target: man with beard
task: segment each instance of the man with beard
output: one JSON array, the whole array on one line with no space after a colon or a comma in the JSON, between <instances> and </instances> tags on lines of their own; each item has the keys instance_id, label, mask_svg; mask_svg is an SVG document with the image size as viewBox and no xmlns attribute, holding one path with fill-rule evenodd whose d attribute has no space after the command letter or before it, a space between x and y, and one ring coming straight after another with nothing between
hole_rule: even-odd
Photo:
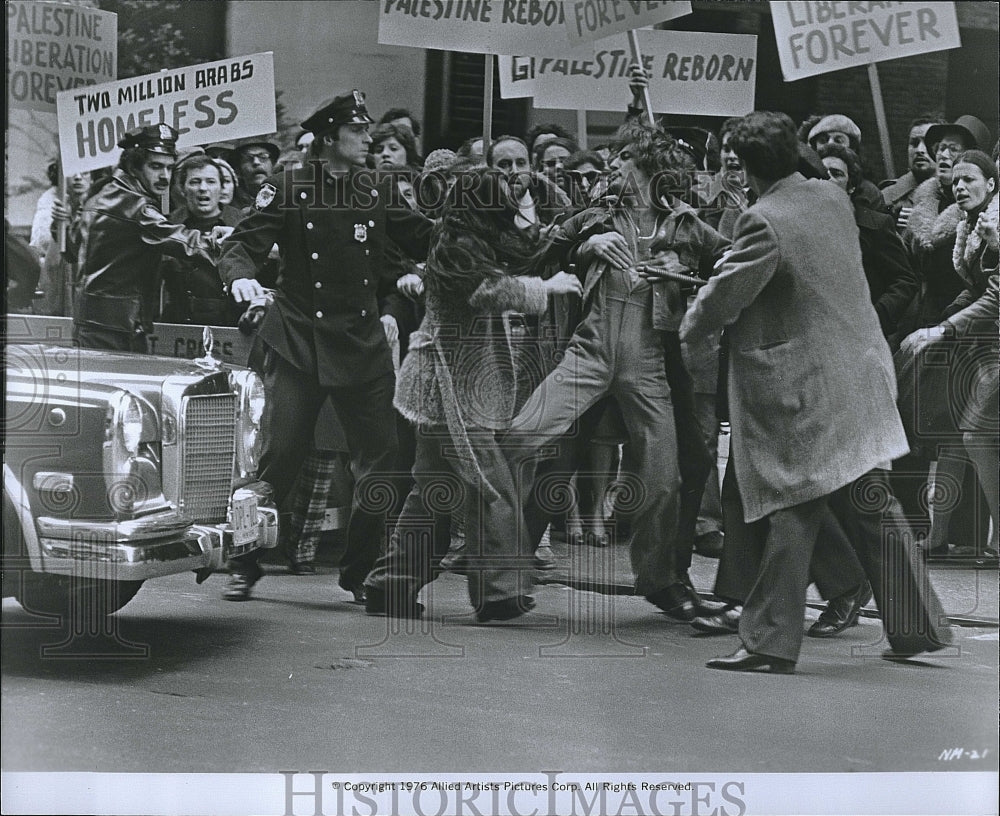
<instances>
[{"instance_id":1,"label":"man with beard","mask_svg":"<svg viewBox=\"0 0 1000 816\"><path fill-rule=\"evenodd\" d=\"M280 154L280 148L274 143L255 137L239 143L230 155L229 162L236 170L239 176L239 184L234 197L234 205L241 209L251 206L261 186L273 173Z\"/></svg>"},{"instance_id":2,"label":"man with beard","mask_svg":"<svg viewBox=\"0 0 1000 816\"><path fill-rule=\"evenodd\" d=\"M913 193L920 184L933 176L935 172L935 163L930 148L924 139L930 126L945 123L944 117L937 113L927 113L918 117L911 122L907 146L908 172L899 178L883 181L879 186L883 199L895 218L897 230L901 233L906 230L913 204Z\"/></svg>"},{"instance_id":3,"label":"man with beard","mask_svg":"<svg viewBox=\"0 0 1000 816\"><path fill-rule=\"evenodd\" d=\"M148 353L148 339L158 301L160 278L156 272L162 255L196 258L214 267L219 257L218 233L203 234L200 230L172 223L158 210L158 203L168 193L176 157L177 130L162 123L130 130L117 145L125 150L112 177L85 201L71 235L71 254L78 251L82 288L74 314L74 340L82 347Z\"/></svg>"}]
</instances>

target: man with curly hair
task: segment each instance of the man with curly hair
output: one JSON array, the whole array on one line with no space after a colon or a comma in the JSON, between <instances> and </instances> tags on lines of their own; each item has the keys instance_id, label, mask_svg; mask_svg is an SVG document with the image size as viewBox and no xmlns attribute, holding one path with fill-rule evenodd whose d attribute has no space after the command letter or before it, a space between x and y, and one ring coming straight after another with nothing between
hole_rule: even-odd
<instances>
[{"instance_id":1,"label":"man with curly hair","mask_svg":"<svg viewBox=\"0 0 1000 816\"><path fill-rule=\"evenodd\" d=\"M729 242L703 222L676 195L689 189L692 164L689 154L669 134L648 125L628 122L617 134L611 163L613 196L558 225L550 234L564 262L585 271L583 298L585 315L558 365L526 401L507 435L513 460L530 460L538 449L563 435L580 416L607 394L616 399L629 434L623 470L630 485L631 556L636 578L636 592L675 619L688 621L721 608L701 601L686 579L685 547L691 544L701 491L692 485L692 501L681 498L688 488L678 470L678 435L675 431L675 409L693 419L693 407L676 403L685 390L690 400L690 378L684 374L677 331L686 301L682 286L693 286L697 276L707 276ZM704 450L695 463L702 486L712 463ZM678 534L678 516L686 510L689 530ZM685 442L702 442L700 429L685 433ZM525 488L533 481L530 464L520 473Z\"/></svg>"}]
</instances>

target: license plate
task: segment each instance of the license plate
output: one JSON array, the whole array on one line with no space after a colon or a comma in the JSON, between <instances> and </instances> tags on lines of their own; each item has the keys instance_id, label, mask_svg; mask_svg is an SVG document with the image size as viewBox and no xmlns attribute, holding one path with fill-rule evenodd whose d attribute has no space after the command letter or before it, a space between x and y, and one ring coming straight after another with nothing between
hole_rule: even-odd
<instances>
[{"instance_id":1,"label":"license plate","mask_svg":"<svg viewBox=\"0 0 1000 816\"><path fill-rule=\"evenodd\" d=\"M258 535L257 516L258 518L257 498L254 494L239 496L242 491L238 491L232 498L230 520L234 545L242 545L254 542Z\"/></svg>"}]
</instances>

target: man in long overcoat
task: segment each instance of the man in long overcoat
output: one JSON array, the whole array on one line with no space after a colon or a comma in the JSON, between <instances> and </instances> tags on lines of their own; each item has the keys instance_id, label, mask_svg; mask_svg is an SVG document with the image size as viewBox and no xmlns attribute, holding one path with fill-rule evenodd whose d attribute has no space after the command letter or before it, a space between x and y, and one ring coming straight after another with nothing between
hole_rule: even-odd
<instances>
[{"instance_id":1,"label":"man in long overcoat","mask_svg":"<svg viewBox=\"0 0 1000 816\"><path fill-rule=\"evenodd\" d=\"M732 254L702 290L682 323L681 336L688 344L719 328L728 326L731 459L751 548L759 552L758 576L745 602L739 628L741 646L731 655L709 661L709 668L792 672L799 655L811 556L823 517L828 508L843 525L869 577L894 650L910 653L942 647L936 627L940 608L932 593L920 604L901 605L893 575L885 587L882 572L883 541L891 535L906 536L906 524L880 470L909 450L896 405L895 370L865 283L856 228L850 204L833 184L805 179L798 171L795 126L783 113L756 112L746 117L733 134L736 149L759 200L737 220ZM902 566L894 558L885 571Z\"/></svg>"}]
</instances>

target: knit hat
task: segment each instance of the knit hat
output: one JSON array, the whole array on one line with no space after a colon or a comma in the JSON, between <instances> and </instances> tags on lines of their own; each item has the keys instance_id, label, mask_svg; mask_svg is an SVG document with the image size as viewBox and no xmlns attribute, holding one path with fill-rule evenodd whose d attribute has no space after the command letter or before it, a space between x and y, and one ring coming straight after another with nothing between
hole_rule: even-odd
<instances>
[{"instance_id":1,"label":"knit hat","mask_svg":"<svg viewBox=\"0 0 1000 816\"><path fill-rule=\"evenodd\" d=\"M840 114L833 114L823 118L809 131L808 140L810 145L819 134L833 132L841 132L860 143L861 139L861 130L850 117Z\"/></svg>"},{"instance_id":2,"label":"knit hat","mask_svg":"<svg viewBox=\"0 0 1000 816\"><path fill-rule=\"evenodd\" d=\"M449 149L435 149L425 158L423 166L423 172L428 172L445 170L453 164L458 157L456 153Z\"/></svg>"}]
</instances>

